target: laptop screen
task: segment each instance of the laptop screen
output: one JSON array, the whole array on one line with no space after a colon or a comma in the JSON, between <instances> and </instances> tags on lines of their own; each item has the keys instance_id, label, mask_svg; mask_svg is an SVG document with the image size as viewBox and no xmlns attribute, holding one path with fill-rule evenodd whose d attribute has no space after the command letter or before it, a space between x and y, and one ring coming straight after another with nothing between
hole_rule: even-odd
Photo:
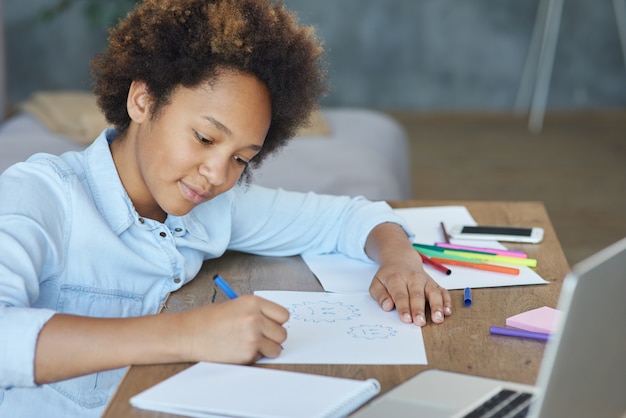
<instances>
[{"instance_id":1,"label":"laptop screen","mask_svg":"<svg viewBox=\"0 0 626 418\"><path fill-rule=\"evenodd\" d=\"M549 417L565 416L598 417L621 417L626 411L626 302L626 239L623 239L576 265L563 282L558 307L565 315L557 338L548 344L540 370L537 385L543 395L531 411L530 416Z\"/></svg>"}]
</instances>

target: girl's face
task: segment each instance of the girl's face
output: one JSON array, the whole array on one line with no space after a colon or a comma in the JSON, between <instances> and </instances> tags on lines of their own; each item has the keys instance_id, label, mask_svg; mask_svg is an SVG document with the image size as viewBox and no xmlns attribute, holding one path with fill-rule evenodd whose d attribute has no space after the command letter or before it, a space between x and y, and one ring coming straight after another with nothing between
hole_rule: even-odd
<instances>
[{"instance_id":1,"label":"girl's face","mask_svg":"<svg viewBox=\"0 0 626 418\"><path fill-rule=\"evenodd\" d=\"M224 72L211 84L206 83L192 89L178 87L171 96L170 102L163 107L155 117L151 117L149 96L145 84L135 81L131 87L127 104L132 123L124 135L111 143L112 154L122 181L139 215L163 221L168 214L180 216L187 213L196 206L232 188L238 181L247 165L262 147L271 122L271 100L266 86L253 76L232 72Z\"/></svg>"}]
</instances>

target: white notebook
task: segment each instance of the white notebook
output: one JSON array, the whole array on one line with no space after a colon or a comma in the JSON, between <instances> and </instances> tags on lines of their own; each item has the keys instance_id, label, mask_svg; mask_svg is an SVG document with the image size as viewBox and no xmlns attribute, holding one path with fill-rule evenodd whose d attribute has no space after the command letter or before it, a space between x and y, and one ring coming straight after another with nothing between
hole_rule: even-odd
<instances>
[{"instance_id":1,"label":"white notebook","mask_svg":"<svg viewBox=\"0 0 626 418\"><path fill-rule=\"evenodd\" d=\"M222 416L235 417L275 418L312 417L345 417L380 392L380 384L376 379L358 380L302 373L250 366L201 362L165 380L130 399L131 405L144 409L193 417L218 417Z\"/></svg>"}]
</instances>

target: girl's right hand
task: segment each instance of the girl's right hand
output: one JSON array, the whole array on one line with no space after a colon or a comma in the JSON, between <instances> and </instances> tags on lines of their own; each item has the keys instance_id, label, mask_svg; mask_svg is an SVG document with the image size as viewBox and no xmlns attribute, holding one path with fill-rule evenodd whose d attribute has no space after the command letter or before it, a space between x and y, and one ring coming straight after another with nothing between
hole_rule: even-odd
<instances>
[{"instance_id":1,"label":"girl's right hand","mask_svg":"<svg viewBox=\"0 0 626 418\"><path fill-rule=\"evenodd\" d=\"M287 332L283 325L289 318L289 312L283 307L271 301L252 295L244 295L235 299L209 305L189 311L172 315L181 315L180 328L176 331L179 336L179 348L184 355L186 361L208 361L228 363L248 364L256 361L262 357L274 358L279 356L282 350L281 345L287 337Z\"/></svg>"}]
</instances>

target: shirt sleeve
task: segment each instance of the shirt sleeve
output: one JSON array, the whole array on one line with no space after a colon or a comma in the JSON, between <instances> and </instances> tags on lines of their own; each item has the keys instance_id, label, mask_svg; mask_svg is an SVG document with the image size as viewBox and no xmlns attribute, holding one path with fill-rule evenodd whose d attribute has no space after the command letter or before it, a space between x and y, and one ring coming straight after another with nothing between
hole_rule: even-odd
<instances>
[{"instance_id":1,"label":"shirt sleeve","mask_svg":"<svg viewBox=\"0 0 626 418\"><path fill-rule=\"evenodd\" d=\"M251 185L243 188L237 188L233 204L232 234L230 248L236 250L271 256L283 256L307 253L321 254L338 252L357 259L370 260L365 251L365 245L368 235L374 227L382 223L390 222L398 224L407 232L407 240L413 236L406 222L390 208L386 202L372 202L360 197L322 195L311 193L288 192L281 189L269 189Z\"/></svg>"},{"instance_id":2,"label":"shirt sleeve","mask_svg":"<svg viewBox=\"0 0 626 418\"><path fill-rule=\"evenodd\" d=\"M52 310L36 308L41 278L51 273L62 257L63 230L58 219L63 219L63 200L54 195L60 192L58 184L59 178L50 167L39 164L22 163L7 169L0 177L0 261L0 330L2 330L2 341L0 348L0 387L23 386L34 386L34 362L37 340L42 327L56 313Z\"/></svg>"}]
</instances>

